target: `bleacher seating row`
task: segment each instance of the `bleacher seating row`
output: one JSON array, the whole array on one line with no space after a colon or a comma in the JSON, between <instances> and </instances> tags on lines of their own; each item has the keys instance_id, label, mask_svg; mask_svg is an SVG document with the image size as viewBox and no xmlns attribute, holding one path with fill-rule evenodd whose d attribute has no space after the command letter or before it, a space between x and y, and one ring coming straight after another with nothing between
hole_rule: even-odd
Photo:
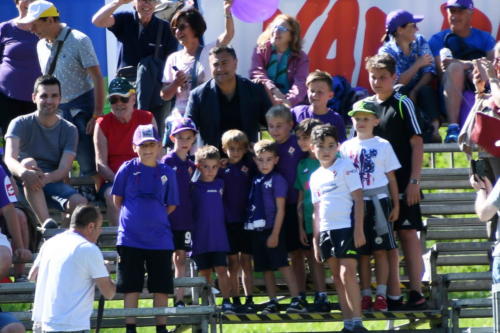
<instances>
[{"instance_id":1,"label":"bleacher seating row","mask_svg":"<svg viewBox=\"0 0 500 333\"><path fill-rule=\"evenodd\" d=\"M462 332L459 323L459 318L491 318L491 298L456 299L456 292L487 291L491 289L491 276L487 270L489 264L487 252L491 244L487 239L484 225L473 215L475 194L471 189L468 180L468 168L454 168L453 153L458 152L458 147L453 144L429 144L424 147L432 167L436 153L449 153L451 157L451 168L423 168L421 187L426 193L421 205L425 221L425 230L420 233L425 248L426 276L425 286L429 296L430 309L423 311L405 311L369 313L364 313L364 320L395 320L406 319L408 323L400 327L399 332L412 331L417 328L417 332ZM177 325L181 330L190 324L194 331L215 332L216 325L264 323L293 323L335 321L342 320L337 304L333 305L334 312L326 313L287 314L282 313L269 315L255 314L221 314L215 306L215 299L209 286L198 278L176 279L175 286L194 287L189 304L185 309L168 308L164 309L145 308L136 310L112 309L105 309L103 327L123 327L122 318L127 314L139 316L138 325L149 326L153 325L152 316L156 314L168 314L170 325ZM31 303L33 295L33 284L0 284L0 303ZM116 228L106 227L97 243L103 250L104 257L113 269L116 253L113 249L116 237ZM263 282L256 278L254 295L258 296L264 293ZM29 328L30 324L29 311L15 313ZM452 267L472 266L475 271L465 272L453 272ZM81 179L74 179L70 182L76 186L87 183ZM52 237L57 230L46 230L44 237ZM420 323L430 322L431 329L421 329ZM328 278L329 293L334 293L331 278ZM151 299L151 295L143 292L140 299ZM286 286L278 282L278 290L286 291ZM473 328L474 332L481 332L484 328ZM407 283L403 277L402 286L406 289Z\"/></svg>"}]
</instances>

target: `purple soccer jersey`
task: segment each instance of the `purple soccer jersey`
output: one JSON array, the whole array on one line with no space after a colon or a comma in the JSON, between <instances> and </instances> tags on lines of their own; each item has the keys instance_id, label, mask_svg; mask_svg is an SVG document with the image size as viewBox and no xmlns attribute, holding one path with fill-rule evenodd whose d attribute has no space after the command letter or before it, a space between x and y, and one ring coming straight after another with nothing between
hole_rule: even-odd
<instances>
[{"instance_id":1,"label":"purple soccer jersey","mask_svg":"<svg viewBox=\"0 0 500 333\"><path fill-rule=\"evenodd\" d=\"M287 195L289 187L284 177L276 171L272 171L271 177L261 185L262 178L266 176L260 174L253 179L253 186L262 186L262 198L264 206L264 210L266 222L266 226L265 229L269 229L273 228L277 210L276 203L276 198L285 198ZM259 205L256 203L250 201L249 205L254 206Z\"/></svg>"},{"instance_id":2,"label":"purple soccer jersey","mask_svg":"<svg viewBox=\"0 0 500 333\"><path fill-rule=\"evenodd\" d=\"M321 121L325 124L329 124L334 126L337 130L337 133L339 138L339 142L342 142L346 140L346 131L344 122L341 116L336 112L332 109L329 108L327 113L323 115L318 115L313 113L312 105L300 105L295 107L291 110L294 120L295 125L296 125L305 119L312 118L317 119Z\"/></svg>"},{"instance_id":3,"label":"purple soccer jersey","mask_svg":"<svg viewBox=\"0 0 500 333\"><path fill-rule=\"evenodd\" d=\"M225 185L223 198L225 218L226 223L244 223L247 217L248 198L250 190L253 175L255 172L255 167L252 160L249 158L244 158L237 163L233 164L228 163L226 167L219 170L218 177L222 179Z\"/></svg>"},{"instance_id":4,"label":"purple soccer jersey","mask_svg":"<svg viewBox=\"0 0 500 333\"><path fill-rule=\"evenodd\" d=\"M193 255L197 255L209 252L229 252L229 246L224 218L224 208L223 201L224 181L221 179L216 179L211 182L204 182L199 180L192 184L193 218L193 228L192 232L193 248Z\"/></svg>"},{"instance_id":5,"label":"purple soccer jersey","mask_svg":"<svg viewBox=\"0 0 500 333\"><path fill-rule=\"evenodd\" d=\"M170 166L175 172L177 179L177 183L179 195L179 204L174 211L169 216L172 230L191 231L193 226L192 205L190 190L191 177L196 168L193 162L188 159L184 161L179 158L175 152L171 151L162 159L162 162Z\"/></svg>"},{"instance_id":6,"label":"purple soccer jersey","mask_svg":"<svg viewBox=\"0 0 500 333\"><path fill-rule=\"evenodd\" d=\"M9 177L6 173L3 167L0 164L0 179L2 182L2 187L0 190L0 208L2 208L6 206L11 203L17 202L17 201L13 185L12 184Z\"/></svg>"},{"instance_id":7,"label":"purple soccer jersey","mask_svg":"<svg viewBox=\"0 0 500 333\"><path fill-rule=\"evenodd\" d=\"M293 133L288 139L288 140L281 144L278 144L278 152L279 160L276 169L285 179L288 185L288 191L286 203L289 204L296 204L298 199L298 191L294 187L296 177L297 167L300 160L307 157L307 153L303 152L299 146L297 142L297 138Z\"/></svg>"},{"instance_id":8,"label":"purple soccer jersey","mask_svg":"<svg viewBox=\"0 0 500 333\"><path fill-rule=\"evenodd\" d=\"M168 166L159 162L156 167L150 167L141 163L137 157L122 164L115 177L112 194L122 197L122 204L120 210L117 245L129 246L143 249L166 250L173 250L173 240L171 227L165 206L179 204L179 197L175 172Z\"/></svg>"}]
</instances>

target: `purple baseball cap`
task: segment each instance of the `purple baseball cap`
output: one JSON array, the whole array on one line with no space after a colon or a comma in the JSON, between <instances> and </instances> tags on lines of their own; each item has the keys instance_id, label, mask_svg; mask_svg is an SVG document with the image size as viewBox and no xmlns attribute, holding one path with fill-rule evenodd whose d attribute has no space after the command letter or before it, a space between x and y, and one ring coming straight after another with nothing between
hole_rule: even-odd
<instances>
[{"instance_id":1,"label":"purple baseball cap","mask_svg":"<svg viewBox=\"0 0 500 333\"><path fill-rule=\"evenodd\" d=\"M414 15L407 11L400 9L389 12L386 18L386 30L390 33L396 32L397 28L403 25L410 23L416 23L421 22L425 17L421 15Z\"/></svg>"},{"instance_id":2,"label":"purple baseball cap","mask_svg":"<svg viewBox=\"0 0 500 333\"><path fill-rule=\"evenodd\" d=\"M174 135L183 131L187 130L191 130L195 132L196 133L198 133L196 126L192 120L193 119L187 118L178 118L173 120L171 134L169 135Z\"/></svg>"},{"instance_id":3,"label":"purple baseball cap","mask_svg":"<svg viewBox=\"0 0 500 333\"><path fill-rule=\"evenodd\" d=\"M457 8L468 9L473 10L474 8L473 0L448 0L446 4L446 8L454 7Z\"/></svg>"},{"instance_id":4,"label":"purple baseball cap","mask_svg":"<svg viewBox=\"0 0 500 333\"><path fill-rule=\"evenodd\" d=\"M149 125L139 125L136 129L133 136L133 144L137 146L138 146L148 141L153 141L160 142L159 136L157 131L152 124L147 124Z\"/></svg>"}]
</instances>

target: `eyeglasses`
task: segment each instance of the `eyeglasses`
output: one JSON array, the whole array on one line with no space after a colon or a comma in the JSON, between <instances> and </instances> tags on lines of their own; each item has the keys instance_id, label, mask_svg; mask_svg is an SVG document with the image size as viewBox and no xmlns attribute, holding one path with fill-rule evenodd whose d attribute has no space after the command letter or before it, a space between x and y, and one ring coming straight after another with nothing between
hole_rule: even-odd
<instances>
[{"instance_id":1,"label":"eyeglasses","mask_svg":"<svg viewBox=\"0 0 500 333\"><path fill-rule=\"evenodd\" d=\"M189 26L189 25L185 23L182 23L178 25L174 28L180 31L182 31Z\"/></svg>"},{"instance_id":2,"label":"eyeglasses","mask_svg":"<svg viewBox=\"0 0 500 333\"><path fill-rule=\"evenodd\" d=\"M111 105L118 103L119 101L126 104L127 103L129 102L130 98L131 97L115 96L110 96L108 99L110 104L113 104Z\"/></svg>"},{"instance_id":3,"label":"eyeglasses","mask_svg":"<svg viewBox=\"0 0 500 333\"><path fill-rule=\"evenodd\" d=\"M273 30L275 30L279 32L286 32L290 31L290 29L284 26L280 25L275 25L277 26L274 26Z\"/></svg>"}]
</instances>

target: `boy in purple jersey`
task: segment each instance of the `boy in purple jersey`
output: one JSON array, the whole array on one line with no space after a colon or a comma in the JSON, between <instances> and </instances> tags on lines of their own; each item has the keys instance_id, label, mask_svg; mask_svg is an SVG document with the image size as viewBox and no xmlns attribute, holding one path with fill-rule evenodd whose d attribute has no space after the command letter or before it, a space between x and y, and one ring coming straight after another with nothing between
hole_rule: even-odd
<instances>
[{"instance_id":1,"label":"boy in purple jersey","mask_svg":"<svg viewBox=\"0 0 500 333\"><path fill-rule=\"evenodd\" d=\"M228 161L227 165L219 170L218 177L224 180L224 193L223 197L225 220L230 248L228 256L228 267L233 305L238 308L238 312L247 313L255 312L255 307L252 295L253 286L252 265L252 247L250 233L244 229L244 222L246 221L248 200L252 178L255 171L254 162L247 156L249 141L246 135L240 130L234 129L225 132L222 137L222 148L228 157ZM242 272L243 289L247 300L242 307L239 296L239 273Z\"/></svg>"},{"instance_id":2,"label":"boy in purple jersey","mask_svg":"<svg viewBox=\"0 0 500 333\"><path fill-rule=\"evenodd\" d=\"M138 157L124 163L119 169L115 176L112 191L114 204L119 212L119 223L117 245L118 254L117 291L124 294L124 308L137 308L139 295L143 291L145 266L148 278L147 284L149 292L154 293L154 305L160 307L166 307L168 303L168 294L173 292L173 279L171 265L172 252L173 248L172 235L168 214L172 212L179 203L176 175L170 167L157 161L162 147L156 129L150 124L138 126L134 133L133 140L133 148ZM126 333L136 333L136 317L125 317ZM157 333L166 333L166 316L156 318Z\"/></svg>"},{"instance_id":3,"label":"boy in purple jersey","mask_svg":"<svg viewBox=\"0 0 500 333\"><path fill-rule=\"evenodd\" d=\"M307 311L302 304L299 295L295 277L288 265L287 250L285 244L285 234L283 229L285 213L285 202L288 188L287 181L274 169L279 160L277 143L269 140L261 140L254 145L255 157L254 159L260 174L253 179L249 200L249 216L245 228L249 230L254 230L252 240L255 272L264 272L265 285L270 301L263 310L263 314L275 313L279 311L276 293L274 271L279 269L284 278L292 297L292 300L286 311L292 313Z\"/></svg>"},{"instance_id":4,"label":"boy in purple jersey","mask_svg":"<svg viewBox=\"0 0 500 333\"><path fill-rule=\"evenodd\" d=\"M306 303L305 288L305 269L304 262L301 250L307 248L300 243L299 234L299 230L297 212L298 191L294 188L298 163L302 159L308 156L302 151L297 142L297 137L291 133L293 126L293 119L290 111L285 105L276 105L269 109L266 116L269 134L271 135L278 145L278 153L279 159L277 163L276 170L287 180L288 190L286 199L285 214L283 227L286 237L286 248L289 254L294 275L300 290L301 299L304 304Z\"/></svg>"},{"instance_id":5,"label":"boy in purple jersey","mask_svg":"<svg viewBox=\"0 0 500 333\"><path fill-rule=\"evenodd\" d=\"M307 93L310 105L301 105L295 106L291 111L296 125L303 120L309 118L314 118L319 120L326 124L330 124L336 128L340 142L346 141L346 133L344 121L340 115L332 109L327 106L329 100L334 97L334 93L332 83L332 78L328 72L317 70L310 73L306 79Z\"/></svg>"},{"instance_id":6,"label":"boy in purple jersey","mask_svg":"<svg viewBox=\"0 0 500 333\"><path fill-rule=\"evenodd\" d=\"M186 267L186 253L191 251L191 232L193 223L192 218L192 203L190 195L190 188L191 178L196 168L194 164L189 158L188 154L195 140L197 132L198 132L195 125L190 118L181 118L173 120L172 125L170 139L174 144L173 148L168 154L163 157L162 162L168 165L174 170L176 175L180 201L178 206L169 216L170 221L173 234L174 247L173 260L176 278L185 277ZM186 306L183 301L184 295L184 288L178 288L175 293L175 306L180 307Z\"/></svg>"},{"instance_id":7,"label":"boy in purple jersey","mask_svg":"<svg viewBox=\"0 0 500 333\"><path fill-rule=\"evenodd\" d=\"M221 293L223 297L222 310L225 313L234 313L234 308L230 301L230 285L227 270L227 254L229 251L229 245L224 218L224 206L223 202L224 182L222 179L216 178L220 165L220 154L218 149L213 146L206 145L198 149L195 155L196 166L200 173L200 177L192 186L191 192L193 204L193 228L192 232L193 240L193 257L198 267L200 275L206 278L210 283L212 270L216 272Z\"/></svg>"}]
</instances>

